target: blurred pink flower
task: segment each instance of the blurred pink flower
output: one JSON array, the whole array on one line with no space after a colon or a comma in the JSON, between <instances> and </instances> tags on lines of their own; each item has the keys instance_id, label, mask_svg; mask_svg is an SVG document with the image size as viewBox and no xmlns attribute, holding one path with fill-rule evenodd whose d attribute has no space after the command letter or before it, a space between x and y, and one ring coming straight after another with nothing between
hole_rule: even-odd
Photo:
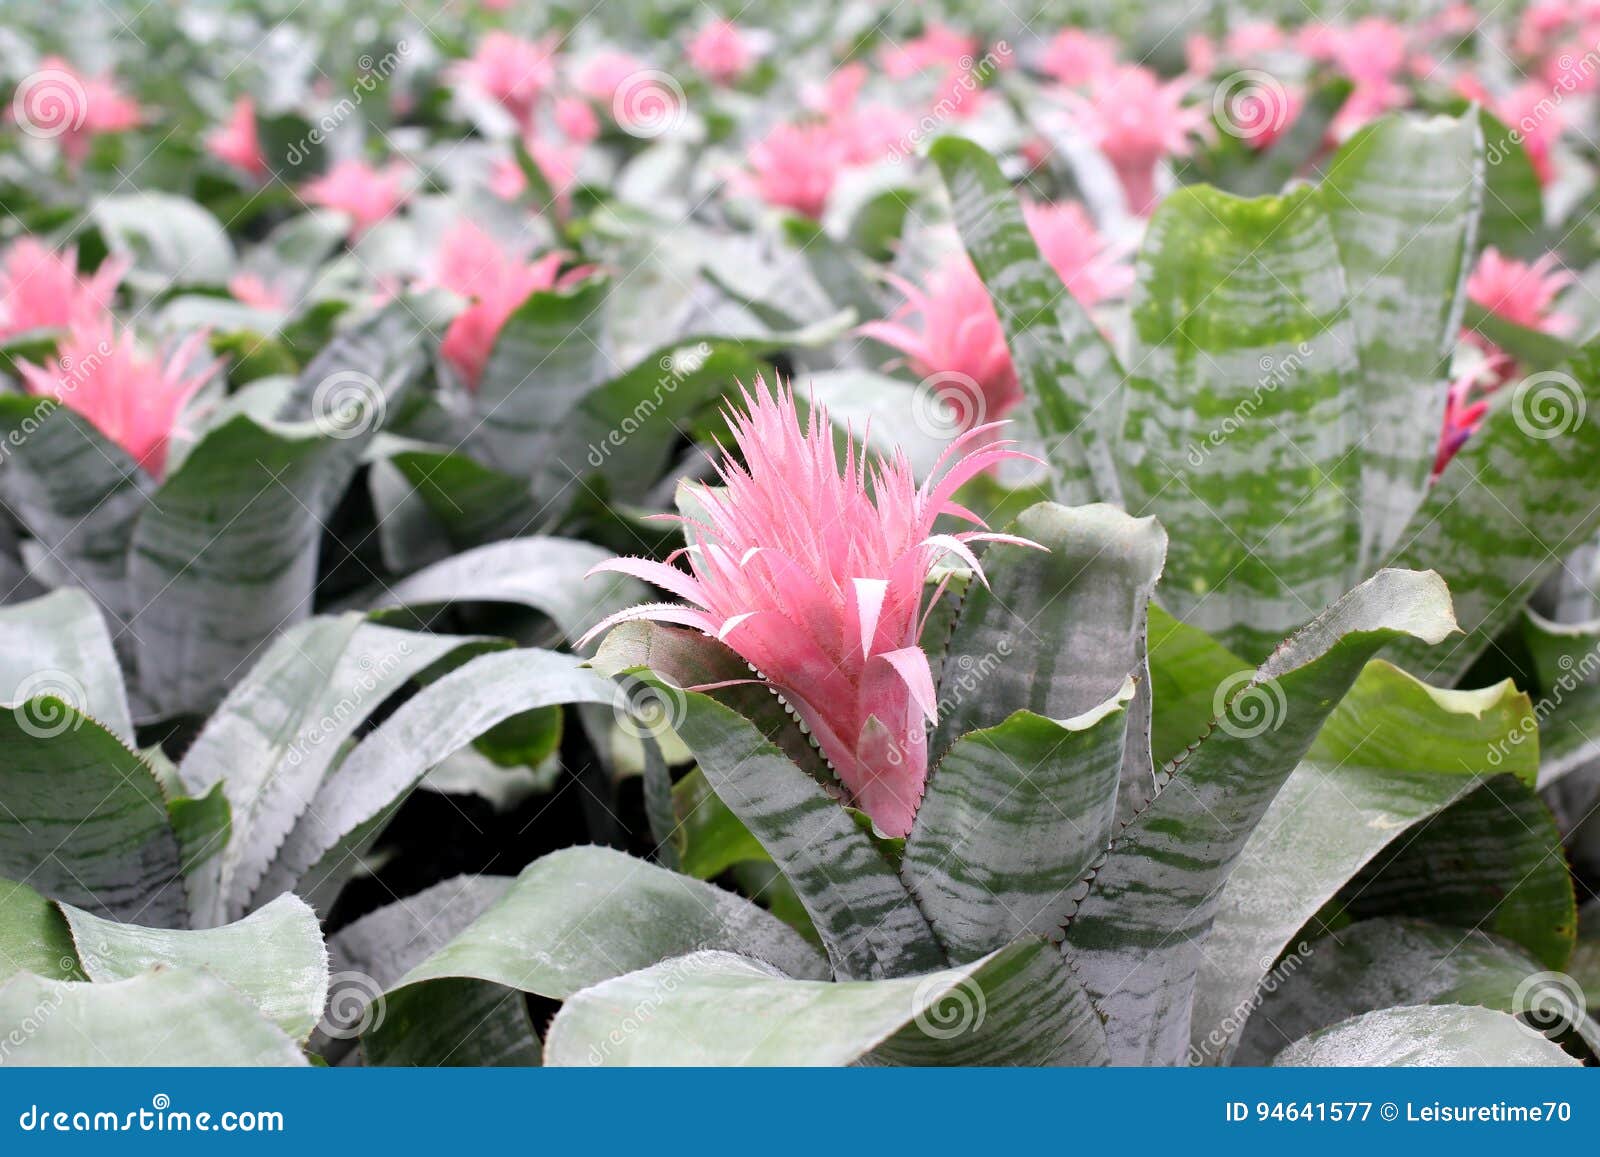
<instances>
[{"instance_id":1,"label":"blurred pink flower","mask_svg":"<svg viewBox=\"0 0 1600 1157\"><path fill-rule=\"evenodd\" d=\"M1107 37L1073 28L1067 28L1057 33L1047 45L1039 61L1040 70L1061 84L1075 87L1089 85L1115 69L1118 51L1116 42Z\"/></svg>"},{"instance_id":2,"label":"blurred pink flower","mask_svg":"<svg viewBox=\"0 0 1600 1157\"><path fill-rule=\"evenodd\" d=\"M482 39L472 57L451 66L448 73L450 82L473 89L498 103L524 127L529 124L540 97L555 79L556 39L527 40L502 31L492 31Z\"/></svg>"},{"instance_id":3,"label":"blurred pink flower","mask_svg":"<svg viewBox=\"0 0 1600 1157\"><path fill-rule=\"evenodd\" d=\"M235 274L228 282L229 293L238 301L247 305L263 309L276 310L285 308L288 304L287 296L279 289L271 285L260 275L248 272Z\"/></svg>"},{"instance_id":4,"label":"blurred pink flower","mask_svg":"<svg viewBox=\"0 0 1600 1157\"><path fill-rule=\"evenodd\" d=\"M119 256L107 257L93 274L85 278L78 271L76 247L57 254L35 238L24 236L13 242L0 263L0 339L38 328L65 328L102 314L109 306L120 281L129 268L127 259Z\"/></svg>"},{"instance_id":5,"label":"blurred pink flower","mask_svg":"<svg viewBox=\"0 0 1600 1157\"><path fill-rule=\"evenodd\" d=\"M740 175L738 184L770 205L786 208L813 219L820 219L841 170L847 162L847 152L853 143L843 139L827 124L779 124L748 150L748 171Z\"/></svg>"},{"instance_id":6,"label":"blurred pink flower","mask_svg":"<svg viewBox=\"0 0 1600 1157\"><path fill-rule=\"evenodd\" d=\"M953 556L983 576L969 543L998 540L1033 547L1032 541L980 531L938 534L933 525L942 514L983 525L952 498L959 486L1001 460L1019 455L985 427L953 442L928 480L919 487L903 454L868 465L851 442L841 468L828 415L815 405L802 426L791 389L771 394L759 377L752 390L742 390L743 411L726 414L739 458L727 452L716 466L723 488L700 491L705 519L694 523L697 543L679 552L689 569L638 557L614 559L594 569L641 577L683 601L639 606L607 618L589 637L619 622L644 619L683 625L720 639L744 659L802 720L855 802L888 837L908 835L923 794L928 768L927 731L938 710L931 668L918 640L927 615L925 589L933 568Z\"/></svg>"},{"instance_id":7,"label":"blurred pink flower","mask_svg":"<svg viewBox=\"0 0 1600 1157\"><path fill-rule=\"evenodd\" d=\"M1054 204L1028 201L1023 204L1024 215L1031 233L1043 256L1076 299L1087 308L1124 293L1133 283L1134 273L1130 265L1118 259L1118 255L1095 227L1087 212L1075 202Z\"/></svg>"},{"instance_id":8,"label":"blurred pink flower","mask_svg":"<svg viewBox=\"0 0 1600 1157\"><path fill-rule=\"evenodd\" d=\"M1203 78L1211 75L1216 69L1219 55L1217 47L1211 38L1202 33L1195 33L1186 38L1185 45L1185 56L1186 70L1192 75Z\"/></svg>"},{"instance_id":9,"label":"blurred pink flower","mask_svg":"<svg viewBox=\"0 0 1600 1157\"><path fill-rule=\"evenodd\" d=\"M122 92L110 74L90 75L81 72L65 59L51 56L41 60L37 69L25 76L15 89L8 114L26 131L58 140L63 154L76 165L86 157L95 136L131 130L142 123L143 113L136 100Z\"/></svg>"},{"instance_id":10,"label":"blurred pink flower","mask_svg":"<svg viewBox=\"0 0 1600 1157\"><path fill-rule=\"evenodd\" d=\"M165 361L139 348L130 332L116 333L110 317L104 315L76 323L60 346L54 365L49 369L21 360L17 363L27 389L35 395L51 397L82 415L108 438L122 447L150 476L160 479L165 471L169 440L183 407L214 374L218 365L204 357L207 335L198 331L182 341Z\"/></svg>"},{"instance_id":11,"label":"blurred pink flower","mask_svg":"<svg viewBox=\"0 0 1600 1157\"><path fill-rule=\"evenodd\" d=\"M1184 75L1164 83L1155 73L1141 66L1121 67L1092 86L1087 97L1076 100L1080 122L1089 139L1100 147L1119 177L1131 212L1147 216L1156 202L1155 173L1157 165L1167 157L1185 155L1192 149L1192 137L1210 124L1208 112L1202 108L1183 105L1192 79Z\"/></svg>"},{"instance_id":12,"label":"blurred pink flower","mask_svg":"<svg viewBox=\"0 0 1600 1157\"><path fill-rule=\"evenodd\" d=\"M249 97L242 97L235 101L228 119L222 126L208 134L205 139L206 146L213 156L258 180L268 172L268 165L260 145L254 102Z\"/></svg>"},{"instance_id":13,"label":"blurred pink flower","mask_svg":"<svg viewBox=\"0 0 1600 1157\"><path fill-rule=\"evenodd\" d=\"M1353 90L1341 108L1332 125L1334 136L1343 138L1385 113L1405 106L1410 100L1409 90L1396 80L1406 69L1408 38L1405 28L1385 18L1373 16L1362 19L1347 29L1334 33L1331 58L1336 67L1353 82Z\"/></svg>"},{"instance_id":14,"label":"blurred pink flower","mask_svg":"<svg viewBox=\"0 0 1600 1157\"><path fill-rule=\"evenodd\" d=\"M1477 431L1488 408L1488 399L1470 400L1476 383L1473 376L1469 375L1451 384L1447 396L1446 413L1433 467L1433 476L1440 474L1469 438Z\"/></svg>"},{"instance_id":15,"label":"blurred pink flower","mask_svg":"<svg viewBox=\"0 0 1600 1157\"><path fill-rule=\"evenodd\" d=\"M1301 87L1283 84L1268 76L1262 81L1229 92L1223 111L1225 129L1235 134L1253 149L1260 150L1270 147L1294 124L1304 107L1305 95Z\"/></svg>"},{"instance_id":16,"label":"blurred pink flower","mask_svg":"<svg viewBox=\"0 0 1600 1157\"><path fill-rule=\"evenodd\" d=\"M925 278L925 289L898 278L890 278L906 300L890 319L871 321L857 328L859 333L902 352L911 371L924 379L937 379L939 398L959 417L961 426L967 429L1004 417L1023 397L1000 321L984 284L965 254L951 254Z\"/></svg>"},{"instance_id":17,"label":"blurred pink flower","mask_svg":"<svg viewBox=\"0 0 1600 1157\"><path fill-rule=\"evenodd\" d=\"M407 199L404 165L396 163L380 169L359 160L347 160L337 164L327 173L305 184L301 190L301 197L307 203L345 213L351 218L351 237L355 238L395 212Z\"/></svg>"},{"instance_id":18,"label":"blurred pink flower","mask_svg":"<svg viewBox=\"0 0 1600 1157\"><path fill-rule=\"evenodd\" d=\"M723 19L715 19L701 27L691 39L687 47L687 54L691 67L716 84L731 84L744 75L754 64L755 54L745 33L735 24Z\"/></svg>"},{"instance_id":19,"label":"blurred pink flower","mask_svg":"<svg viewBox=\"0 0 1600 1157\"><path fill-rule=\"evenodd\" d=\"M620 51L604 50L589 58L577 71L575 77L576 87L590 99L609 107L619 87L630 77L648 69L648 65L632 55Z\"/></svg>"},{"instance_id":20,"label":"blurred pink flower","mask_svg":"<svg viewBox=\"0 0 1600 1157\"><path fill-rule=\"evenodd\" d=\"M559 273L566 255L556 251L530 262L494 239L470 221L460 220L442 239L433 281L470 301L469 305L453 319L440 345L441 356L457 370L470 389L478 385L495 341L507 320L533 292L561 288L588 275L588 268Z\"/></svg>"},{"instance_id":21,"label":"blurred pink flower","mask_svg":"<svg viewBox=\"0 0 1600 1157\"><path fill-rule=\"evenodd\" d=\"M1570 320L1552 312L1556 297L1574 280L1571 273L1558 268L1556 254L1548 254L1531 263L1505 258L1495 247L1488 247L1482 253L1466 284L1467 297L1484 309L1506 320L1527 328L1550 333L1560 333Z\"/></svg>"},{"instance_id":22,"label":"blurred pink flower","mask_svg":"<svg viewBox=\"0 0 1600 1157\"><path fill-rule=\"evenodd\" d=\"M1564 127L1559 105L1546 85L1530 81L1515 88L1502 100L1491 105L1491 109L1500 120L1520 136L1522 145L1541 184L1548 184L1553 176L1553 148Z\"/></svg>"},{"instance_id":23,"label":"blurred pink flower","mask_svg":"<svg viewBox=\"0 0 1600 1157\"><path fill-rule=\"evenodd\" d=\"M589 102L580 97L561 97L555 101L552 115L557 128L568 140L576 144L585 144L599 137L601 128L598 116Z\"/></svg>"},{"instance_id":24,"label":"blurred pink flower","mask_svg":"<svg viewBox=\"0 0 1600 1157\"><path fill-rule=\"evenodd\" d=\"M1237 60L1250 60L1264 54L1281 50L1288 42L1288 38L1276 23L1258 20L1244 22L1230 30L1223 42L1226 54Z\"/></svg>"},{"instance_id":25,"label":"blurred pink flower","mask_svg":"<svg viewBox=\"0 0 1600 1157\"><path fill-rule=\"evenodd\" d=\"M887 75L894 79L904 79L930 69L952 69L965 71L972 68L978 47L978 40L936 21L927 25L922 34L900 45L888 45L879 51L878 60Z\"/></svg>"}]
</instances>

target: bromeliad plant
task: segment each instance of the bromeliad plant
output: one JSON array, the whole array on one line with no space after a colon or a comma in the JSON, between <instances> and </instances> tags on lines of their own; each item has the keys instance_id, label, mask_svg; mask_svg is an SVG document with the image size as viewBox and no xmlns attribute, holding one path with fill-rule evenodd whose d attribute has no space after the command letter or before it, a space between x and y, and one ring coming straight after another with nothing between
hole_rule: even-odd
<instances>
[{"instance_id":1,"label":"bromeliad plant","mask_svg":"<svg viewBox=\"0 0 1600 1157\"><path fill-rule=\"evenodd\" d=\"M815 413L802 433L788 396L758 394L731 424L747 465L722 464L723 488L687 503L690 573L620 561L609 565L661 585L691 606L651 605L620 614L594 665L655 689L714 796L785 875L827 957L795 970L791 951L691 941L672 914L700 885L645 865L614 869L627 902L608 895L595 908L550 894L568 855L533 866L512 892L564 914L520 942L536 954L581 920L608 955L607 913L641 902L657 961L574 993L537 974L526 988L566 1000L545 1042L549 1063L1177 1063L1231 1056L1264 975L1296 935L1398 832L1350 834L1338 852L1273 840L1249 854L1277 795L1351 765L1379 808L1414 820L1440 813L1493 778L1487 744L1529 711L1509 683L1477 694L1438 691L1370 658L1394 640L1436 643L1456 629L1443 583L1433 574L1384 570L1338 602L1251 673L1199 634L1165 619L1163 674L1181 679L1173 702L1153 694L1146 649L1148 602L1167 548L1159 526L1104 507L1035 506L991 546L955 614L922 616L919 590L898 608L923 626L870 714L861 715L875 648L909 649L872 594L896 567L925 578L934 541L916 519L896 518L898 467L885 467L873 496L849 454L841 476ZM1574 1063L1559 1048L1491 1009L1514 1010L1541 963L1495 937L1468 934L1484 970L1443 983L1389 980L1365 990L1319 967L1326 990L1298 988L1301 1038L1254 1047L1289 1063L1386 1059L1390 1033L1419 1033L1433 1058L1464 1063ZM1363 944L1405 944L1442 959L1461 934L1377 917L1360 925ZM874 723L881 715L930 717L926 789L920 734L892 763ZM1223 710L1203 736L1183 732L1197 674ZM440 956L457 961L492 942L497 930L473 927ZM937 701L900 669L941 672ZM952 460L954 478L1006 447ZM411 982L467 975L433 962ZM771 574L792 574L793 599L772 595ZM618 958L640 961L638 933L629 927ZM1246 956L1237 969L1208 969L1211 955ZM877 504L877 529L860 529L854 512ZM1531 765L1520 762L1512 789L1528 796ZM1302 953L1354 954L1338 940ZM1600 1040L1579 1010L1565 1022ZM660 816L664 851L674 849L669 816ZM885 533L904 553L869 549Z\"/></svg>"}]
</instances>

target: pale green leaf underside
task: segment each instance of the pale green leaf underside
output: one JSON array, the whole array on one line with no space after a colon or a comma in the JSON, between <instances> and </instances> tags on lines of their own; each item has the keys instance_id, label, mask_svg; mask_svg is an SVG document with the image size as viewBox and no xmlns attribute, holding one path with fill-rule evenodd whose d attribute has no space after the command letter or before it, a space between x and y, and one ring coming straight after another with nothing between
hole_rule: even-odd
<instances>
[{"instance_id":1,"label":"pale green leaf underside","mask_svg":"<svg viewBox=\"0 0 1600 1157\"><path fill-rule=\"evenodd\" d=\"M1581 1063L1506 1013L1475 1006L1451 1005L1424 1005L1384 1009L1347 1020L1313 1034L1277 1054L1275 1066L1351 1067L1571 1067Z\"/></svg>"},{"instance_id":2,"label":"pale green leaf underside","mask_svg":"<svg viewBox=\"0 0 1600 1157\"><path fill-rule=\"evenodd\" d=\"M20 1036L21 1043L0 1054L0 1065L61 1067L304 1066L308 1061L290 1037L260 1014L251 1001L221 980L202 972L165 968L113 983L51 981L23 973L0 985L0 1037ZM49 1016L39 1017L39 1008L51 1008Z\"/></svg>"},{"instance_id":3,"label":"pale green leaf underside","mask_svg":"<svg viewBox=\"0 0 1600 1157\"><path fill-rule=\"evenodd\" d=\"M102 983L131 980L156 967L203 971L220 979L251 1001L264 1016L295 1040L305 1040L322 1015L328 992L328 962L316 914L299 899L286 894L236 923L205 930L158 929L106 920L66 904L62 905L82 967L92 981Z\"/></svg>"},{"instance_id":4,"label":"pale green leaf underside","mask_svg":"<svg viewBox=\"0 0 1600 1157\"><path fill-rule=\"evenodd\" d=\"M1101 1025L1083 991L1054 950L1041 941L1023 940L963 967L894 980L823 982L791 979L758 962L724 952L708 951L677 957L586 989L568 1000L552 1024L546 1062L555 1065L840 1065L857 1063L950 1064L1094 1064L1106 1061ZM636 1007L650 1007L649 1017L629 1017Z\"/></svg>"}]
</instances>

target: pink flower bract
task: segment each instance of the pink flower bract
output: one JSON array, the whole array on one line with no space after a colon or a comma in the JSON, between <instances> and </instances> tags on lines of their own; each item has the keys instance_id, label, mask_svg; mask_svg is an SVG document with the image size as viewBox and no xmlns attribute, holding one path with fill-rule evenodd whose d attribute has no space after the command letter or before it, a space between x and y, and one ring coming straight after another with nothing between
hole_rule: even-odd
<instances>
[{"instance_id":1,"label":"pink flower bract","mask_svg":"<svg viewBox=\"0 0 1600 1157\"><path fill-rule=\"evenodd\" d=\"M254 104L249 98L241 98L235 102L227 122L206 137L206 146L213 156L254 178L260 178L266 174L268 165L261 149Z\"/></svg>"},{"instance_id":2,"label":"pink flower bract","mask_svg":"<svg viewBox=\"0 0 1600 1157\"><path fill-rule=\"evenodd\" d=\"M351 219L351 235L356 238L396 211L406 200L402 166L393 165L380 169L360 161L350 160L338 164L326 174L307 183L300 193L307 203L346 213Z\"/></svg>"},{"instance_id":3,"label":"pink flower bract","mask_svg":"<svg viewBox=\"0 0 1600 1157\"><path fill-rule=\"evenodd\" d=\"M17 362L25 384L32 394L51 397L82 415L102 433L123 448L145 472L159 479L165 471L169 440L182 408L216 371L216 363L204 359L205 333L194 333L179 344L165 360L138 347L130 332L115 333L110 317L100 317L75 325L61 344L55 365L49 369L24 361Z\"/></svg>"},{"instance_id":4,"label":"pink flower bract","mask_svg":"<svg viewBox=\"0 0 1600 1157\"><path fill-rule=\"evenodd\" d=\"M693 36L687 47L688 60L694 69L717 84L731 84L745 74L754 63L755 54L744 32L729 20L717 19L706 24Z\"/></svg>"},{"instance_id":5,"label":"pink flower bract","mask_svg":"<svg viewBox=\"0 0 1600 1157\"><path fill-rule=\"evenodd\" d=\"M1559 332L1566 320L1552 311L1556 296L1573 280L1571 274L1558 268L1555 254L1548 254L1531 263L1505 258L1493 247L1488 247L1482 253L1467 282L1466 288L1469 298L1484 309L1518 325L1546 332Z\"/></svg>"},{"instance_id":6,"label":"pink flower bract","mask_svg":"<svg viewBox=\"0 0 1600 1157\"><path fill-rule=\"evenodd\" d=\"M820 218L841 170L847 162L849 153L862 142L842 135L826 123L778 125L752 147L748 153L749 172L743 176L742 185L768 204L791 209L814 220Z\"/></svg>"},{"instance_id":7,"label":"pink flower bract","mask_svg":"<svg viewBox=\"0 0 1600 1157\"><path fill-rule=\"evenodd\" d=\"M935 565L952 555L983 576L967 543L984 540L1036 545L1015 537L978 531L936 534L934 520L942 514L979 521L951 498L960 485L1014 452L986 426L953 442L929 479L918 487L902 454L870 466L850 446L841 469L828 416L816 406L802 426L789 388L771 394L759 378L753 390L742 390L743 411L726 415L743 466L729 453L717 465L723 487L702 492L705 521L692 523L698 542L680 552L689 569L640 558L616 558L595 569L637 576L675 595L682 603L648 604L612 615L591 636L618 622L646 619L688 626L724 641L798 714L856 802L889 836L905 836L911 828L927 776L927 726L937 718L936 695L927 656L919 644L927 579Z\"/></svg>"},{"instance_id":8,"label":"pink flower bract","mask_svg":"<svg viewBox=\"0 0 1600 1157\"><path fill-rule=\"evenodd\" d=\"M109 305L129 264L123 257L108 257L91 276L83 277L78 271L75 247L59 255L34 238L24 236L13 243L0 263L0 338L39 328L64 328L102 313Z\"/></svg>"},{"instance_id":9,"label":"pink flower bract","mask_svg":"<svg viewBox=\"0 0 1600 1157\"><path fill-rule=\"evenodd\" d=\"M1191 137L1210 122L1205 109L1183 105L1191 82L1186 76L1163 82L1154 72L1136 65L1117 69L1094 84L1088 97L1078 103L1081 123L1088 137L1100 147L1118 175L1131 211L1143 215L1155 207L1155 168L1165 157L1185 155L1192 147Z\"/></svg>"},{"instance_id":10,"label":"pink flower bract","mask_svg":"<svg viewBox=\"0 0 1600 1157\"><path fill-rule=\"evenodd\" d=\"M486 35L479 44L473 56L452 66L449 73L452 82L471 88L499 104L524 127L528 125L540 98L555 80L555 42L552 38L536 41L526 40L502 31L494 31Z\"/></svg>"}]
</instances>

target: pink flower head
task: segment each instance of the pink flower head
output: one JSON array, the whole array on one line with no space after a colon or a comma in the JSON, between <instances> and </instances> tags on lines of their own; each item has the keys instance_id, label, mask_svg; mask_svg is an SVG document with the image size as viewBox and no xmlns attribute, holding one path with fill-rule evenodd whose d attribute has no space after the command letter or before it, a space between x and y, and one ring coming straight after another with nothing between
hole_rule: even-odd
<instances>
[{"instance_id":1,"label":"pink flower head","mask_svg":"<svg viewBox=\"0 0 1600 1157\"><path fill-rule=\"evenodd\" d=\"M689 42L687 49L688 60L693 68L714 83L726 85L735 82L754 65L755 53L745 33L730 20L716 19L702 26Z\"/></svg>"},{"instance_id":2,"label":"pink flower head","mask_svg":"<svg viewBox=\"0 0 1600 1157\"><path fill-rule=\"evenodd\" d=\"M1117 63L1117 44L1109 38L1073 28L1067 28L1057 33L1046 47L1039 61L1040 70L1061 84L1076 87L1091 84L1114 70Z\"/></svg>"},{"instance_id":3,"label":"pink flower head","mask_svg":"<svg viewBox=\"0 0 1600 1157\"><path fill-rule=\"evenodd\" d=\"M1403 27L1383 17L1371 16L1357 22L1338 37L1334 55L1335 62L1343 73L1357 83L1392 80L1404 70L1407 56L1407 33Z\"/></svg>"},{"instance_id":4,"label":"pink flower head","mask_svg":"<svg viewBox=\"0 0 1600 1157\"><path fill-rule=\"evenodd\" d=\"M926 582L934 567L952 555L984 577L968 543L994 540L1036 547L1027 540L980 531L936 534L933 523L941 514L983 524L952 499L957 487L1005 458L1021 456L985 426L952 442L929 479L919 487L903 454L868 466L851 443L841 471L833 431L823 409L815 406L802 426L790 388L772 394L758 377L753 391L741 390L744 411L726 414L743 466L727 452L717 467L724 489L701 492L706 520L693 522L697 544L679 552L689 569L635 557L614 559L594 569L641 577L678 597L683 602L650 604L611 615L589 637L618 622L646 619L688 626L727 643L798 714L855 802L891 838L908 835L923 793L928 765L927 728L938 716L929 658L920 646Z\"/></svg>"},{"instance_id":5,"label":"pink flower head","mask_svg":"<svg viewBox=\"0 0 1600 1157\"><path fill-rule=\"evenodd\" d=\"M1101 148L1121 181L1131 211L1143 215L1155 207L1155 168L1165 157L1186 155L1192 147L1191 137L1208 123L1207 111L1183 104L1191 81L1185 76L1164 82L1150 70L1135 65L1119 68L1093 85L1087 98L1078 102L1081 120L1088 137Z\"/></svg>"},{"instance_id":6,"label":"pink flower head","mask_svg":"<svg viewBox=\"0 0 1600 1157\"><path fill-rule=\"evenodd\" d=\"M1248 21L1230 30L1224 42L1226 54L1236 59L1247 60L1282 49L1288 40L1277 24L1269 21Z\"/></svg>"},{"instance_id":7,"label":"pink flower head","mask_svg":"<svg viewBox=\"0 0 1600 1157\"><path fill-rule=\"evenodd\" d=\"M0 338L39 328L65 328L99 315L107 309L129 264L124 257L111 257L102 262L94 274L85 279L78 273L76 248L70 248L58 255L33 237L22 237L13 243L0 263Z\"/></svg>"},{"instance_id":8,"label":"pink flower head","mask_svg":"<svg viewBox=\"0 0 1600 1157\"><path fill-rule=\"evenodd\" d=\"M495 341L507 320L534 292L555 289L588 275L589 269L578 269L559 276L565 254L556 251L529 263L463 218L444 236L437 263L435 282L469 300L468 306L454 318L441 343L440 354L458 371L470 389L478 385Z\"/></svg>"},{"instance_id":9,"label":"pink flower head","mask_svg":"<svg viewBox=\"0 0 1600 1157\"><path fill-rule=\"evenodd\" d=\"M1185 59L1187 72L1198 77L1207 77L1216 69L1218 58L1218 50L1214 40L1202 33L1193 33L1185 39Z\"/></svg>"},{"instance_id":10,"label":"pink flower head","mask_svg":"<svg viewBox=\"0 0 1600 1157\"><path fill-rule=\"evenodd\" d=\"M588 59L576 73L575 84L579 91L592 100L609 107L620 87L632 76L648 69L648 65L631 55L621 51L607 50L599 53Z\"/></svg>"},{"instance_id":11,"label":"pink flower head","mask_svg":"<svg viewBox=\"0 0 1600 1157\"><path fill-rule=\"evenodd\" d=\"M287 297L282 290L270 284L259 273L243 272L232 277L228 283L229 292L238 302L261 309L278 310L286 308L289 303Z\"/></svg>"},{"instance_id":12,"label":"pink flower head","mask_svg":"<svg viewBox=\"0 0 1600 1157\"><path fill-rule=\"evenodd\" d=\"M1512 90L1503 100L1488 105L1501 121L1518 134L1534 171L1541 184L1548 184L1553 176L1553 148L1564 127L1557 96L1553 99L1550 89L1538 82L1528 82Z\"/></svg>"},{"instance_id":13,"label":"pink flower head","mask_svg":"<svg viewBox=\"0 0 1600 1157\"><path fill-rule=\"evenodd\" d=\"M1531 329L1552 333L1560 332L1570 319L1551 312L1559 292L1574 280L1571 274L1558 268L1556 254L1548 254L1531 263L1505 258L1492 246L1483 251L1467 282L1466 288L1469 298L1484 309L1515 324Z\"/></svg>"},{"instance_id":14,"label":"pink flower head","mask_svg":"<svg viewBox=\"0 0 1600 1157\"><path fill-rule=\"evenodd\" d=\"M1122 294L1132 285L1135 276L1132 268L1119 260L1083 208L1074 202L1057 204L1025 202L1022 209L1030 231L1043 256L1076 299L1087 308Z\"/></svg>"},{"instance_id":15,"label":"pink flower head","mask_svg":"<svg viewBox=\"0 0 1600 1157\"><path fill-rule=\"evenodd\" d=\"M842 168L847 162L846 154L852 142L841 138L827 124L780 124L751 148L748 155L748 172L742 175L739 183L768 204L788 208L813 219L820 218Z\"/></svg>"},{"instance_id":16,"label":"pink flower head","mask_svg":"<svg viewBox=\"0 0 1600 1157\"><path fill-rule=\"evenodd\" d=\"M929 69L951 69L965 71L971 69L978 46L977 39L959 32L949 26L935 22L928 25L921 35L898 46L887 46L879 52L879 63L892 79L904 79Z\"/></svg>"},{"instance_id":17,"label":"pink flower head","mask_svg":"<svg viewBox=\"0 0 1600 1157\"><path fill-rule=\"evenodd\" d=\"M1436 476L1443 472L1449 462L1480 426L1489 406L1488 399L1470 400L1476 380L1469 375L1451 384L1447 397L1447 407L1432 473Z\"/></svg>"},{"instance_id":18,"label":"pink flower head","mask_svg":"<svg viewBox=\"0 0 1600 1157\"><path fill-rule=\"evenodd\" d=\"M86 158L93 139L99 135L126 131L140 126L143 113L135 99L124 94L110 75L86 76L60 57L47 57L16 86L9 112L26 133L47 138L58 138L64 155L75 164Z\"/></svg>"},{"instance_id":19,"label":"pink flower head","mask_svg":"<svg viewBox=\"0 0 1600 1157\"><path fill-rule=\"evenodd\" d=\"M452 82L472 89L498 103L522 125L526 127L542 94L555 80L555 39L547 38L536 41L523 39L503 31L493 31L484 37L473 56L452 66L449 73Z\"/></svg>"},{"instance_id":20,"label":"pink flower head","mask_svg":"<svg viewBox=\"0 0 1600 1157\"><path fill-rule=\"evenodd\" d=\"M555 101L552 114L556 127L566 139L576 144L586 144L597 138L601 130L599 119L591 104L581 97L561 97Z\"/></svg>"},{"instance_id":21,"label":"pink flower head","mask_svg":"<svg viewBox=\"0 0 1600 1157\"><path fill-rule=\"evenodd\" d=\"M215 372L217 363L202 360L201 352L207 340L205 333L195 333L180 343L165 362L139 348L130 332L115 333L110 317L102 316L75 325L61 344L55 366L50 370L19 359L18 367L30 393L50 397L78 412L108 438L122 447L148 473L159 480L164 472L170 438L182 409Z\"/></svg>"},{"instance_id":22,"label":"pink flower head","mask_svg":"<svg viewBox=\"0 0 1600 1157\"><path fill-rule=\"evenodd\" d=\"M925 379L937 379L942 400L953 407L963 427L969 429L1002 417L1022 399L1022 393L1000 322L984 283L964 254L952 254L927 277L925 290L896 278L892 279L906 301L892 319L868 322L857 331L901 352L912 372ZM909 324L912 318L921 319L919 328Z\"/></svg>"},{"instance_id":23,"label":"pink flower head","mask_svg":"<svg viewBox=\"0 0 1600 1157\"><path fill-rule=\"evenodd\" d=\"M359 160L347 160L336 165L327 173L303 185L301 196L305 202L348 214L351 219L351 238L358 237L380 221L394 213L407 198L404 182L405 167L397 164L380 169Z\"/></svg>"},{"instance_id":24,"label":"pink flower head","mask_svg":"<svg viewBox=\"0 0 1600 1157\"><path fill-rule=\"evenodd\" d=\"M254 103L249 97L241 97L234 104L226 124L207 135L205 143L212 155L258 180L268 172L268 164L261 150Z\"/></svg>"},{"instance_id":25,"label":"pink flower head","mask_svg":"<svg viewBox=\"0 0 1600 1157\"><path fill-rule=\"evenodd\" d=\"M1304 106L1305 98L1303 90L1297 86L1285 85L1270 77L1265 77L1262 81L1228 91L1220 119L1228 131L1256 150L1267 149L1294 124Z\"/></svg>"}]
</instances>

